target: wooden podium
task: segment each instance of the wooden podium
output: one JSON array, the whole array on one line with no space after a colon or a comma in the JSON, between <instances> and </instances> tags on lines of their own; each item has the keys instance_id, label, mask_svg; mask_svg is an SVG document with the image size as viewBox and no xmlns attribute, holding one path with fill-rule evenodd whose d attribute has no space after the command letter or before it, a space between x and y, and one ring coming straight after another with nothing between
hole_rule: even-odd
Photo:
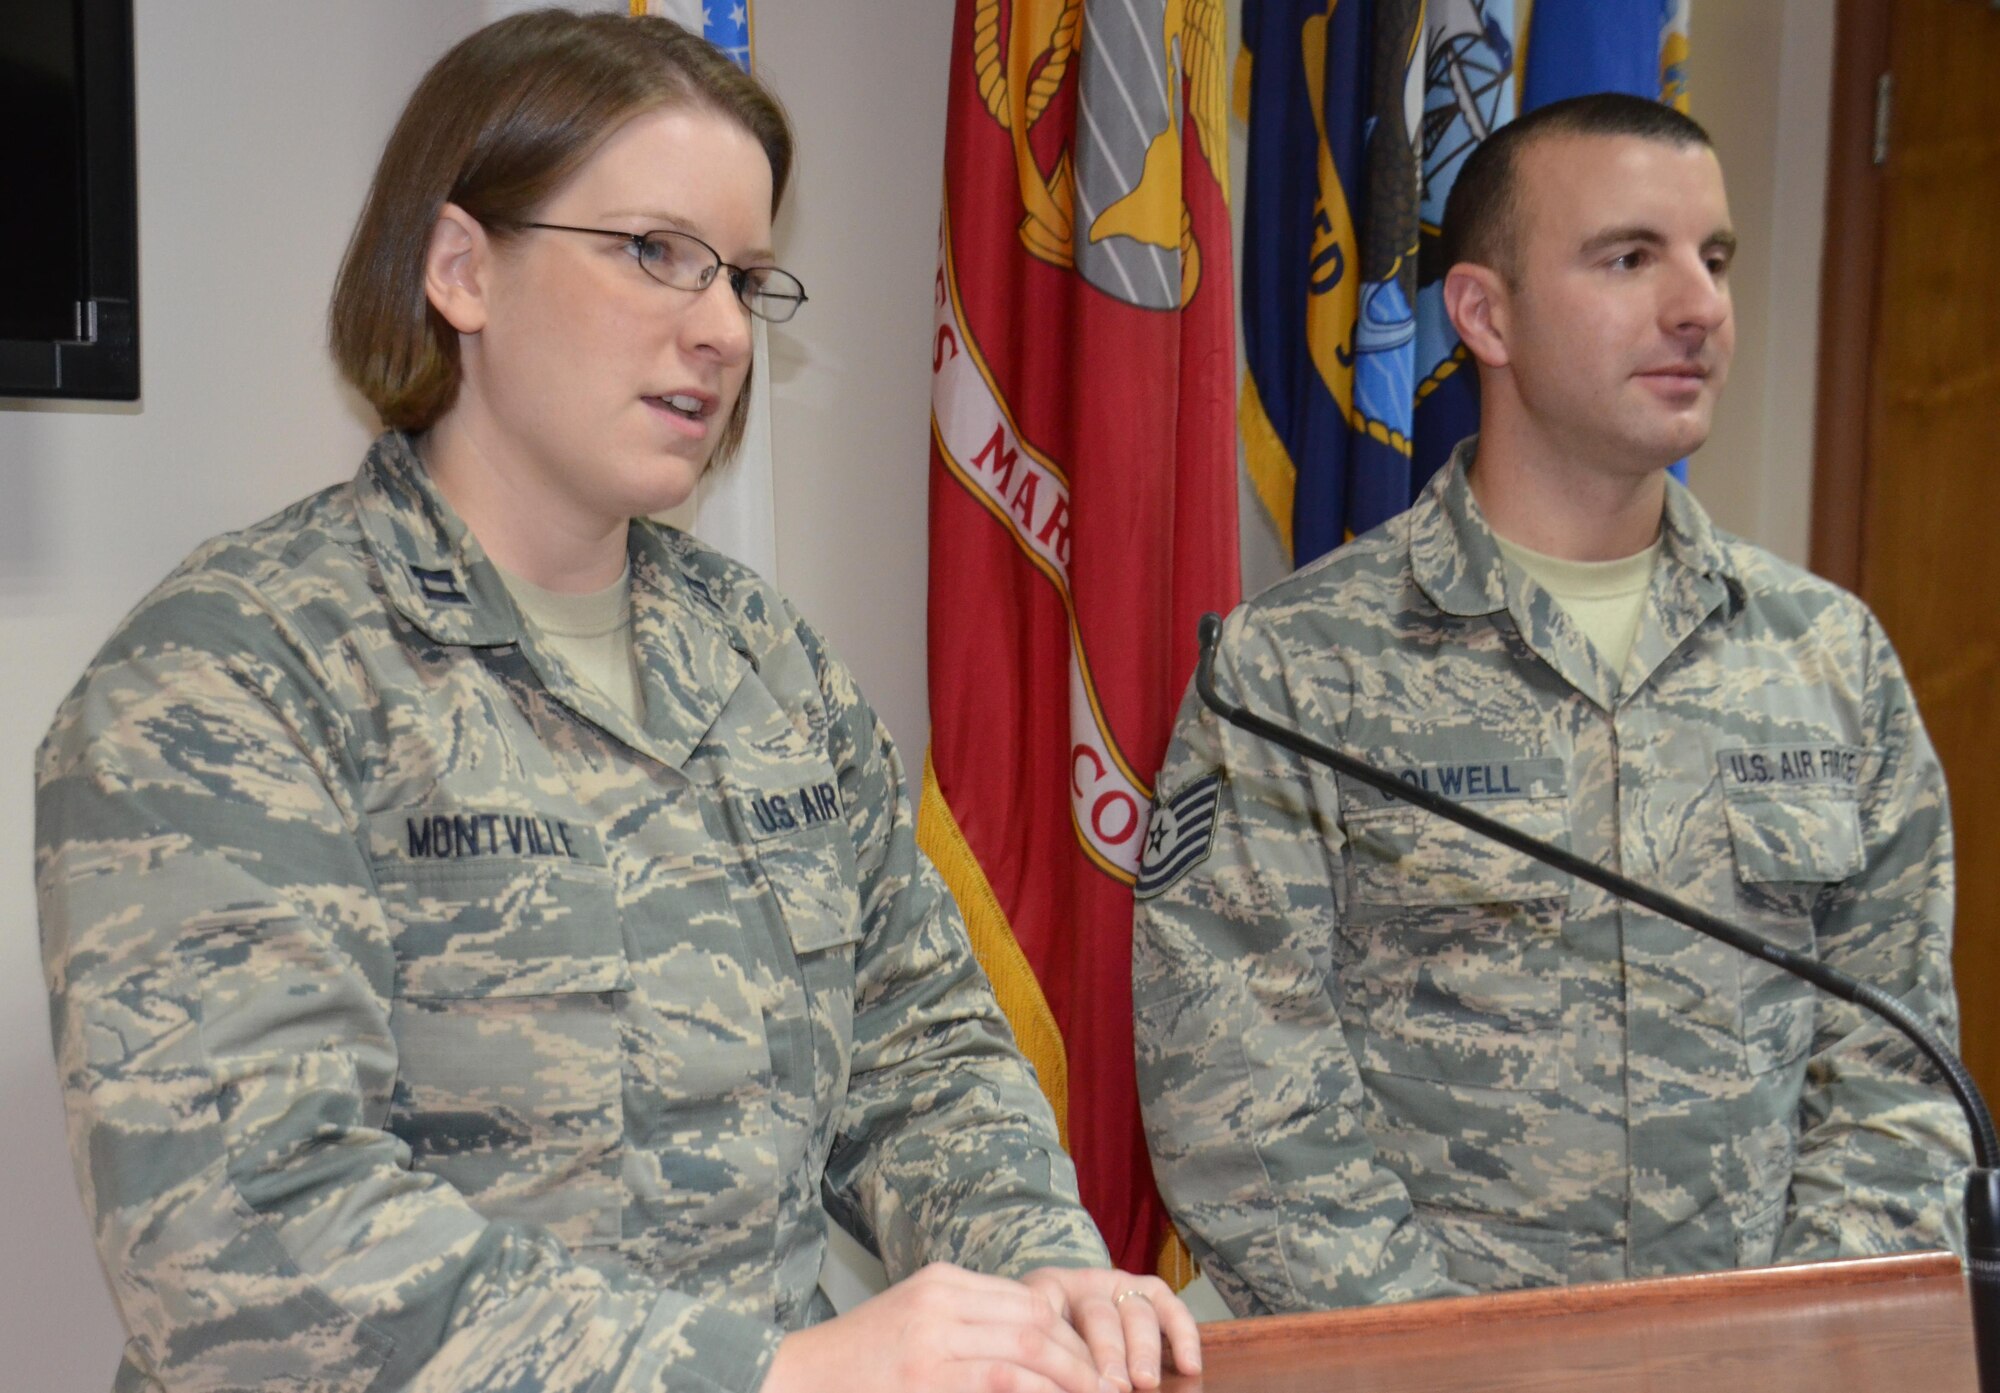
<instances>
[{"instance_id":1,"label":"wooden podium","mask_svg":"<svg viewBox=\"0 0 2000 1393\"><path fill-rule=\"evenodd\" d=\"M1968 1297L1957 1258L1945 1253L1924 1254L1567 1287L1310 1314L1211 1323L1202 1328L1205 1371L1200 1377L1169 1375L1162 1393L1368 1393L1635 1390L1706 1393L1841 1393L1845 1390L1895 1390L1899 1393L1977 1393Z\"/></svg>"}]
</instances>

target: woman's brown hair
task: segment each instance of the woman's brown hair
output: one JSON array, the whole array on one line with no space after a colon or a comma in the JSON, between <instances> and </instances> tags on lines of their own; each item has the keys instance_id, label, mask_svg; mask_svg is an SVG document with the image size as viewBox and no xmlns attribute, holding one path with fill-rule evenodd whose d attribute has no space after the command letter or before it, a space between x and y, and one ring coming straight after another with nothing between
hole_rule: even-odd
<instances>
[{"instance_id":1,"label":"woman's brown hair","mask_svg":"<svg viewBox=\"0 0 2000 1393\"><path fill-rule=\"evenodd\" d=\"M461 380L457 331L429 304L424 285L425 253L443 204L453 202L501 238L528 220L625 121L663 107L700 106L732 119L759 141L771 164L774 217L791 173L792 145L788 121L776 98L711 44L666 19L548 9L511 16L478 30L449 50L420 81L390 137L343 260L329 308L329 345L341 371L391 428L420 432L433 424L452 406ZM742 436L749 398L748 379L712 458L719 464L733 452Z\"/></svg>"}]
</instances>

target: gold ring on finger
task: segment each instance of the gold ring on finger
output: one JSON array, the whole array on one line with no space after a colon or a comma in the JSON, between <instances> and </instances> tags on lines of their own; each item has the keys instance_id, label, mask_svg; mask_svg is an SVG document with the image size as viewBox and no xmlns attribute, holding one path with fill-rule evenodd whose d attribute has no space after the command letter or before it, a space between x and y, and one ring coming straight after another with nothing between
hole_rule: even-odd
<instances>
[{"instance_id":1,"label":"gold ring on finger","mask_svg":"<svg viewBox=\"0 0 2000 1393\"><path fill-rule=\"evenodd\" d=\"M1137 1297L1143 1300L1147 1300L1150 1306L1150 1298L1143 1291L1136 1289L1128 1289L1113 1300L1114 1307L1121 1305L1128 1298Z\"/></svg>"}]
</instances>

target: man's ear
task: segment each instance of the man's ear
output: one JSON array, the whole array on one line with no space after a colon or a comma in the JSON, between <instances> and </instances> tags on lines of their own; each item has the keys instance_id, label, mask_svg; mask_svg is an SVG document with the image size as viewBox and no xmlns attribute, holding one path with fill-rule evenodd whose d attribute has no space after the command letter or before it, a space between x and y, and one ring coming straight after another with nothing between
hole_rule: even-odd
<instances>
[{"instance_id":1,"label":"man's ear","mask_svg":"<svg viewBox=\"0 0 2000 1393\"><path fill-rule=\"evenodd\" d=\"M424 263L424 282L427 299L440 315L461 334L478 333L487 321L485 276L491 263L492 245L483 226L455 203L445 202L429 237Z\"/></svg>"},{"instance_id":2,"label":"man's ear","mask_svg":"<svg viewBox=\"0 0 2000 1393\"><path fill-rule=\"evenodd\" d=\"M1462 342L1481 365L1501 368L1509 362L1508 348L1510 293L1505 281L1496 270L1473 262L1460 262L1451 267L1444 280L1443 293L1447 313Z\"/></svg>"}]
</instances>

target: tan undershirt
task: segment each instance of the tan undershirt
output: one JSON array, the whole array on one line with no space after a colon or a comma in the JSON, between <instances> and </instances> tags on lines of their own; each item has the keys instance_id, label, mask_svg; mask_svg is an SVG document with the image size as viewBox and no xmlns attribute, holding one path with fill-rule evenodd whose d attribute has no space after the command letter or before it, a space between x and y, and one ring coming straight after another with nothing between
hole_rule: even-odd
<instances>
[{"instance_id":1,"label":"tan undershirt","mask_svg":"<svg viewBox=\"0 0 2000 1393\"><path fill-rule=\"evenodd\" d=\"M587 594L567 594L543 589L497 566L514 601L571 668L637 724L643 724L643 706L636 665L628 567L610 587Z\"/></svg>"},{"instance_id":2,"label":"tan undershirt","mask_svg":"<svg viewBox=\"0 0 2000 1393\"><path fill-rule=\"evenodd\" d=\"M1536 552L1495 536L1502 554L1549 593L1584 633L1614 673L1622 673L1643 616L1651 577L1661 549L1660 541L1632 556L1604 562L1571 561Z\"/></svg>"}]
</instances>

